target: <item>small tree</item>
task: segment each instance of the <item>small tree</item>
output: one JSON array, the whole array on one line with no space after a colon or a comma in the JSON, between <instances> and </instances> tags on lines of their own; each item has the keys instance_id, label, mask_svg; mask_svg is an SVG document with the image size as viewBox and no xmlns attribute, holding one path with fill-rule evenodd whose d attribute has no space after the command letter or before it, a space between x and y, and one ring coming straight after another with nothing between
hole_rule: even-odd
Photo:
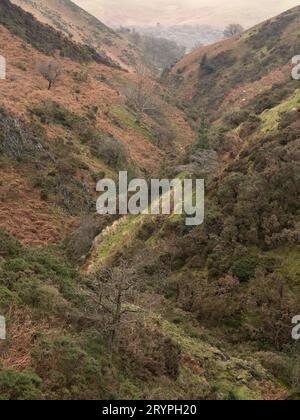
<instances>
[{"instance_id":1,"label":"small tree","mask_svg":"<svg viewBox=\"0 0 300 420\"><path fill-rule=\"evenodd\" d=\"M238 35L245 31L244 30L243 26L239 24L233 23L234 24L230 24L225 28L224 33L224 37L226 38L230 38L237 35Z\"/></svg>"},{"instance_id":2,"label":"small tree","mask_svg":"<svg viewBox=\"0 0 300 420\"><path fill-rule=\"evenodd\" d=\"M39 72L48 82L48 90L52 90L51 89L56 83L59 79L62 73L62 69L60 65L60 64L54 62L50 62L48 63L44 63L40 64L38 68Z\"/></svg>"},{"instance_id":3,"label":"small tree","mask_svg":"<svg viewBox=\"0 0 300 420\"><path fill-rule=\"evenodd\" d=\"M128 105L136 111L139 119L141 118L143 114L148 113L155 112L158 106L157 106L154 93L156 88L154 81L149 78L148 71L145 66L138 66L136 69L136 82L130 85L126 92L125 92Z\"/></svg>"},{"instance_id":4,"label":"small tree","mask_svg":"<svg viewBox=\"0 0 300 420\"><path fill-rule=\"evenodd\" d=\"M106 320L106 329L108 337L108 345L111 352L113 352L114 348L115 340L122 324L125 320L126 315L138 312L137 308L130 304L133 300L139 282L139 278L134 268L122 260L118 267L104 269L100 269L95 276L93 283L93 288L96 293L96 297L94 300L98 307L99 311L103 312Z\"/></svg>"},{"instance_id":5,"label":"small tree","mask_svg":"<svg viewBox=\"0 0 300 420\"><path fill-rule=\"evenodd\" d=\"M198 137L196 145L196 149L199 149L206 150L210 149L209 140L209 125L207 122L207 120L205 114L203 114L201 115L201 119L200 126L198 132Z\"/></svg>"}]
</instances>

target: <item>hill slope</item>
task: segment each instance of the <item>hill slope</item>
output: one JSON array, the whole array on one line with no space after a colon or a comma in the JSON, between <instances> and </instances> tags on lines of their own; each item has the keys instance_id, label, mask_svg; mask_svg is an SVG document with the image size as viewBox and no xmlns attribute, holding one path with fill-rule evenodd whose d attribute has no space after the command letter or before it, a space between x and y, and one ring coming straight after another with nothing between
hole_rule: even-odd
<instances>
[{"instance_id":1,"label":"hill slope","mask_svg":"<svg viewBox=\"0 0 300 420\"><path fill-rule=\"evenodd\" d=\"M103 52L115 62L124 68L131 69L141 61L138 51L124 39L119 36L113 31L93 16L88 13L69 0L13 0L13 3L21 7L26 11L31 13L41 22L51 25L57 30L72 38L74 41L89 45L94 48L99 52Z\"/></svg>"},{"instance_id":2,"label":"hill slope","mask_svg":"<svg viewBox=\"0 0 300 420\"><path fill-rule=\"evenodd\" d=\"M299 6L285 13L253 28L236 38L232 38L198 50L186 56L178 63L173 68L170 76L173 82L177 83L179 95L191 108L206 110L216 115L230 107L247 105L258 94L268 91L274 83L284 82L291 73L291 58L298 54L298 46L297 29L299 25Z\"/></svg>"},{"instance_id":3,"label":"hill slope","mask_svg":"<svg viewBox=\"0 0 300 420\"><path fill-rule=\"evenodd\" d=\"M291 339L291 318L299 312L299 84L293 81L253 93L241 105L234 95L233 103L238 108L228 115L226 106L216 113L217 91L214 87L223 73L221 96L240 88L235 66L230 61L218 62L217 69L201 77L208 61L202 61L200 83L206 97L199 96L195 79L190 87L187 79L179 80L176 68L167 80L181 92L184 108L195 125L201 123L198 140L181 176L193 168L206 175L207 187L206 214L204 226L186 227L183 218L176 216L105 218L94 218L95 182L105 176L114 177L120 168L151 177L162 169L166 173L195 137L181 112L172 105L172 95L147 78L142 80L146 87L152 86L151 104L155 106L150 113L140 112L127 95L141 85L139 75L131 75L117 68L100 54L70 41L5 1L1 3L1 52L8 60L8 79L1 82L0 141L1 200L0 207L0 313L6 316L9 336L0 345L0 393L2 399L238 399L275 399L296 398L299 391L299 347ZM300 9L296 9L254 30L250 44L243 44L245 54L259 54L262 37L269 40L272 61L283 66L280 46L293 49ZM54 61L65 71L51 91L38 70L38 63ZM219 170L203 161L203 156L214 155L212 146L218 151L221 163ZM255 76L249 63L246 82ZM12 24L19 15L26 26ZM226 41L218 46L226 52L229 45ZM28 21L35 31L26 32ZM262 78L273 70L262 70ZM266 87L259 77L260 88ZM209 118L213 126L206 127Z\"/></svg>"},{"instance_id":4,"label":"hill slope","mask_svg":"<svg viewBox=\"0 0 300 420\"><path fill-rule=\"evenodd\" d=\"M17 176L24 186L21 193L33 213L29 222L24 222L23 228L14 221L23 216L21 208L11 221L8 206L4 199L5 213L3 208L1 223L27 242L34 241L47 241L47 234L37 230L39 219L46 220L46 214L55 212L57 202L68 214L80 216L82 204L85 210L92 206L96 176L115 174L119 168L126 167L133 172L153 173L159 170L166 156L181 151L184 146L192 141L193 135L180 112L170 105L164 103L161 97L152 95L158 109L166 109L160 119L147 115L137 116L135 111L127 105L127 91L132 89L136 82L136 77L118 69L109 59L91 48L77 44L49 27L38 22L33 17L5 0L1 3L0 28L2 38L1 53L7 60L7 80L1 82L1 104L3 108L1 127L5 135L3 144L0 149L4 156L2 177L7 176L7 189ZM47 90L48 83L40 74L39 65L54 61L62 70L62 76L53 89ZM43 163L38 164L39 152L34 146L39 136L45 150ZM34 157L28 162L24 143L29 141ZM15 129L16 145L13 150L9 145L10 131ZM60 236L55 233L55 217L52 222L53 234L49 234L50 241ZM46 199L41 201L39 196L49 188ZM35 175L35 165L41 166L39 176ZM68 149L69 163L63 157ZM37 185L29 195L28 191L33 184ZM47 210L47 202L55 207ZM5 162L8 157L12 160L10 164ZM64 185L57 184L64 179ZM29 215L24 213L24 220Z\"/></svg>"},{"instance_id":5,"label":"hill slope","mask_svg":"<svg viewBox=\"0 0 300 420\"><path fill-rule=\"evenodd\" d=\"M141 84L140 76L122 71L103 54L90 47L78 44L7 1L0 2L1 53L7 60L7 78L0 83L1 100L0 117L0 312L7 319L7 339L0 342L0 399L74 399L127 398L161 396L174 380L178 367L173 367L169 353L177 354L177 347L170 335L176 336L177 331L167 325L152 311L141 329L139 319L134 329L135 340L148 343L138 347L143 351L137 358L135 347L130 348L124 343L114 343L113 356L110 340L111 320L97 302L99 294L95 288L98 278L80 274L77 263L86 257L94 237L112 220L94 216L96 195L95 190L96 182L104 177L116 177L119 169L127 169L131 174L155 175L163 165L164 160L175 161L193 139L194 135L181 112L164 100L166 95L163 89L143 75L142 81L151 93L152 113L144 113L129 100ZM41 65L46 66L50 63L61 69L63 73L50 90L40 70ZM190 370L183 372L183 377L169 397L190 394L185 379L189 377ZM206 395L212 391L202 378L197 375L192 380L200 386L195 395ZM220 359L216 350L205 349L213 358ZM161 355L161 362L157 363L157 348ZM156 331L156 323L161 323L160 332ZM155 379L152 386L147 377ZM150 334L155 340L147 341ZM126 345L126 353L120 349Z\"/></svg>"},{"instance_id":6,"label":"hill slope","mask_svg":"<svg viewBox=\"0 0 300 420\"><path fill-rule=\"evenodd\" d=\"M175 99L185 110L196 127L200 126L198 142L190 156L190 163L180 169L185 171L190 170L194 176L201 171L202 157L213 149L218 152L221 164L212 174L206 176L207 188L205 221L201 227L187 228L181 218L176 216L150 220L145 215L138 220L130 218L115 222L112 230L101 233L95 242L89 269L94 272L97 266L114 264L122 258L130 258L138 264L142 248L143 261L142 266L146 284L167 299L165 305L173 307L173 311L164 311L166 317L174 317L177 325L188 328L187 313L203 331L206 341L213 343L233 355L262 364L274 381L272 385L262 376L259 388L264 398L299 398L299 343L291 338L291 319L299 313L300 245L299 205L300 153L299 127L300 117L300 82L291 79L291 58L297 53L300 11L297 7L248 31L241 36L198 51L178 63L166 77L166 82L182 96ZM228 399L243 398L232 381L226 390ZM206 380L210 378L211 369L205 373ZM179 307L186 315L176 313Z\"/></svg>"}]
</instances>

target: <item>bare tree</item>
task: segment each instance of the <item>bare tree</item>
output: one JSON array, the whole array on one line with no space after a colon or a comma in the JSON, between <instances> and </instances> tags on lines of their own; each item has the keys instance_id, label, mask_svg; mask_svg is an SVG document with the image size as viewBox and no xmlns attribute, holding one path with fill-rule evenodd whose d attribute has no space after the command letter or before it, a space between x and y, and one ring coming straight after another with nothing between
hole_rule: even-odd
<instances>
[{"instance_id":1,"label":"bare tree","mask_svg":"<svg viewBox=\"0 0 300 420\"><path fill-rule=\"evenodd\" d=\"M106 323L106 328L108 335L108 343L110 351L113 352L116 337L120 329L121 323L125 321L126 315L139 312L139 310L133 303L136 290L139 282L139 278L134 267L122 260L118 267L102 269L96 273L93 281L94 303L96 303L99 312L104 312L104 315Z\"/></svg>"},{"instance_id":2,"label":"bare tree","mask_svg":"<svg viewBox=\"0 0 300 420\"><path fill-rule=\"evenodd\" d=\"M237 35L238 35L245 31L244 30L243 26L239 24L233 23L234 24L230 24L225 28L224 33L224 37L226 38L230 38Z\"/></svg>"},{"instance_id":3,"label":"bare tree","mask_svg":"<svg viewBox=\"0 0 300 420\"><path fill-rule=\"evenodd\" d=\"M41 75L48 81L48 90L50 90L56 83L59 79L62 73L62 70L61 65L55 62L49 62L47 63L43 63L38 66L38 70Z\"/></svg>"},{"instance_id":4,"label":"bare tree","mask_svg":"<svg viewBox=\"0 0 300 420\"><path fill-rule=\"evenodd\" d=\"M155 101L154 95L155 87L155 82L150 79L148 71L146 67L141 65L136 68L136 73L137 81L129 86L126 92L127 104L135 110L138 113L139 119L142 114L154 112L158 106Z\"/></svg>"}]
</instances>

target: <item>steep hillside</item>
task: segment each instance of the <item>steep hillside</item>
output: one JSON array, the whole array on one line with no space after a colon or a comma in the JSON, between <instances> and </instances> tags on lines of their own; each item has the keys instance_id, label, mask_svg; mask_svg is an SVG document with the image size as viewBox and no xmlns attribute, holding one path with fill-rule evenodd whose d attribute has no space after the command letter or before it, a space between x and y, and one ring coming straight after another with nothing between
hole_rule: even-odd
<instances>
[{"instance_id":1,"label":"steep hillside","mask_svg":"<svg viewBox=\"0 0 300 420\"><path fill-rule=\"evenodd\" d=\"M127 104L129 92L133 91L137 77L115 68L114 64L91 48L74 43L49 27L43 26L31 16L4 0L1 4L0 27L2 41L1 54L7 59L7 80L1 82L1 129L4 136L0 147L2 163L2 181L4 197L0 224L26 242L51 242L62 236L69 223L61 223L69 215L77 217L94 209L95 183L100 176L113 175L118 169L129 168L132 173L141 171L145 174L156 173L167 156L174 156L193 140L193 134L181 114L170 105L164 103L162 97L153 93L151 100L155 102L155 110L164 109L159 119L156 115L136 115L136 111ZM51 62L62 70L61 78L51 90L47 90L48 84L41 74L40 66ZM23 196L23 207L12 216L9 208L19 200L18 195ZM10 193L14 183L23 186L14 194ZM13 148L9 140L13 131L15 139ZM154 90L154 83L144 80L148 87ZM57 232L57 224L62 227L61 236ZM51 216L48 224L46 214ZM23 220L20 226L17 221ZM62 210L62 214L55 216Z\"/></svg>"},{"instance_id":2,"label":"steep hillside","mask_svg":"<svg viewBox=\"0 0 300 420\"><path fill-rule=\"evenodd\" d=\"M299 344L291 339L291 319L300 312L299 209L300 167L299 118L300 112L299 83L288 78L288 54L295 55L300 7L243 34L241 38L223 42L180 63L165 78L168 88L149 79L144 73L130 74L118 68L100 52L74 42L5 1L0 2L1 55L7 58L7 80L0 81L0 312L7 320L7 339L0 343L0 399L169 399L260 400L297 399L299 395ZM121 168L147 177L159 174L183 177L188 175L205 177L207 186L205 223L197 227L185 226L185 216L95 217L95 183L104 176L114 177ZM44 77L49 62L61 75L53 86ZM241 99L238 92L251 84L258 88ZM175 100L188 113L186 117L172 104ZM198 139L187 122L188 117L198 131ZM272 77L279 72L279 82ZM246 57L252 58L241 67ZM186 161L177 161L184 154ZM235 64L228 57L235 56Z\"/></svg>"},{"instance_id":3,"label":"steep hillside","mask_svg":"<svg viewBox=\"0 0 300 420\"><path fill-rule=\"evenodd\" d=\"M235 107L247 107L254 97L269 91L275 83L282 84L290 78L292 57L298 54L299 6L277 17L248 30L240 36L223 41L207 47L201 48L183 58L183 60L176 64L169 75L169 81L176 84L179 96L190 110L194 107L196 112L200 110L207 112L214 118L218 118L219 113Z\"/></svg>"},{"instance_id":4,"label":"steep hillside","mask_svg":"<svg viewBox=\"0 0 300 420\"><path fill-rule=\"evenodd\" d=\"M292 318L300 312L299 280L300 276L300 235L299 214L300 144L299 137L300 107L300 82L291 79L291 58L297 53L300 11L298 7L247 32L237 39L233 39L199 51L185 59L175 67L166 79L170 86L181 94L177 101L186 111L199 129L199 138L190 156L190 162L179 168L195 175L201 172L202 157L216 150L221 158L219 169L206 176L207 186L205 222L201 227L187 228L183 219L177 216L150 219L143 215L138 219L126 218L116 221L113 226L100 234L95 242L88 270L93 274L101 265L109 266L124 258L133 261L144 273L144 282L156 293L164 296L165 301L159 310L166 318L184 330L196 325L195 337L219 348L230 357L242 358L246 364L254 362L265 368L265 374L259 376L259 384L244 379L228 380L224 391L223 384L215 386L219 398L238 399L242 398L297 399L299 394L299 343L291 338ZM211 384L213 368L204 369L204 376ZM249 395L249 388L260 392L260 396ZM246 386L241 394L242 383Z\"/></svg>"},{"instance_id":5,"label":"steep hillside","mask_svg":"<svg viewBox=\"0 0 300 420\"><path fill-rule=\"evenodd\" d=\"M104 53L111 59L124 68L130 70L142 61L137 50L125 40L93 16L88 13L69 0L13 0L12 3L16 4L32 14L41 22L50 25L75 41L81 43L91 46L100 53Z\"/></svg>"},{"instance_id":6,"label":"steep hillside","mask_svg":"<svg viewBox=\"0 0 300 420\"><path fill-rule=\"evenodd\" d=\"M129 348L124 341L112 342L112 326L110 317L99 303L99 277L80 274L77 264L85 260L95 236L112 222L114 218L95 217L96 182L104 177L116 177L119 169L127 169L130 174L155 175L167 163L172 165L195 138L182 113L165 101L167 92L144 74L130 74L116 66L106 55L80 44L38 21L32 15L4 0L0 4L0 27L1 41L0 54L7 59L7 79L0 81L0 174L0 315L6 317L8 338L0 343L0 399L81 399L161 397L178 375L178 362L173 365L173 356L179 358L178 346L172 336L178 333L153 311L145 321L129 319L128 327L135 337L131 336L130 345L136 340L147 344L138 346L142 351L135 357L136 346ZM181 380L169 396L191 395L185 379L190 377L190 370L186 370ZM208 395L212 390L198 374L192 380L199 385L195 396ZM142 93L151 106L145 110L135 97ZM213 359L219 360L218 352L205 347ZM57 76L48 84L54 69ZM160 332L156 332L157 323L161 324Z\"/></svg>"}]
</instances>

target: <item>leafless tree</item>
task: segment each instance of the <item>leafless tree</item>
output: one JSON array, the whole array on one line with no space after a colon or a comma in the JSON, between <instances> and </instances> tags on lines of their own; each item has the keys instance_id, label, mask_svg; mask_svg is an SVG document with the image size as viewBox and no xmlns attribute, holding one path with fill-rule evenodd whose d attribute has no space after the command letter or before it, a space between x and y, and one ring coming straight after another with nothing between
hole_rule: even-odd
<instances>
[{"instance_id":1,"label":"leafless tree","mask_svg":"<svg viewBox=\"0 0 300 420\"><path fill-rule=\"evenodd\" d=\"M50 62L46 63L43 63L38 66L38 70L41 75L48 81L48 90L50 90L54 86L61 76L62 72L62 68L61 68L60 64L59 64L55 62Z\"/></svg>"},{"instance_id":2,"label":"leafless tree","mask_svg":"<svg viewBox=\"0 0 300 420\"><path fill-rule=\"evenodd\" d=\"M98 311L103 313L105 320L106 328L108 335L108 345L111 352L113 352L114 348L115 340L121 325L125 321L126 315L139 312L138 307L134 305L134 299L139 281L139 276L138 276L135 268L125 261L122 261L117 267L101 269L95 275L93 281L94 302L98 306Z\"/></svg>"},{"instance_id":3,"label":"leafless tree","mask_svg":"<svg viewBox=\"0 0 300 420\"><path fill-rule=\"evenodd\" d=\"M230 38L237 35L238 35L245 31L244 30L243 26L239 24L233 23L234 24L230 24L225 28L224 33L224 37L226 38Z\"/></svg>"},{"instance_id":4,"label":"leafless tree","mask_svg":"<svg viewBox=\"0 0 300 420\"><path fill-rule=\"evenodd\" d=\"M137 112L140 118L144 113L150 113L155 111L158 107L155 101L154 95L155 89L155 82L149 77L149 73L146 67L141 65L136 68L136 82L132 83L127 89L125 93L126 94L127 104L131 107Z\"/></svg>"}]
</instances>

